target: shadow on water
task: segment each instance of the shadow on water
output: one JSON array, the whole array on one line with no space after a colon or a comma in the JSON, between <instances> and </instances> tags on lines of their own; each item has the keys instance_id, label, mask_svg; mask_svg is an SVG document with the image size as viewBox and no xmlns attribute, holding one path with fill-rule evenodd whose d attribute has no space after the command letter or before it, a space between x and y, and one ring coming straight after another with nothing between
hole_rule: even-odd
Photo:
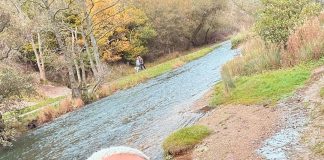
<instances>
[{"instance_id":1,"label":"shadow on water","mask_svg":"<svg viewBox=\"0 0 324 160\"><path fill-rule=\"evenodd\" d=\"M29 133L17 141L12 149L0 151L0 160L21 159L42 159L46 160L51 159L85 159L97 150L111 146L126 145L143 150L148 155L153 159L163 159L163 152L161 146L163 139L167 137L171 132L185 126L192 124L204 115L204 112L194 112L190 110L193 102L197 100L218 81L220 80L220 69L223 64L234 57L237 51L231 50L231 46L230 42L224 42L221 46L209 54L195 61L189 63L180 68L148 81L133 88L122 91L87 106L79 110L59 118L53 122Z\"/></svg>"}]
</instances>

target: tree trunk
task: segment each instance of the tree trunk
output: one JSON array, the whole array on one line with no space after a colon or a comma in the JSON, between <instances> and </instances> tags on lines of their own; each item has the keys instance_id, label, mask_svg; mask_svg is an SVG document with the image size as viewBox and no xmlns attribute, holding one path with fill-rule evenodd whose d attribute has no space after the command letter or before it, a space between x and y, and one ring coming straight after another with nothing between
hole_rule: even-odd
<instances>
[{"instance_id":1,"label":"tree trunk","mask_svg":"<svg viewBox=\"0 0 324 160\"><path fill-rule=\"evenodd\" d=\"M42 45L41 38L39 33L37 33L38 45L38 51L35 43L35 42L32 35L30 35L31 43L36 59L38 69L39 69L40 76L40 80L41 82L45 82L46 80L45 67L43 53L42 49Z\"/></svg>"},{"instance_id":2,"label":"tree trunk","mask_svg":"<svg viewBox=\"0 0 324 160\"><path fill-rule=\"evenodd\" d=\"M75 51L75 43L77 38L77 34L75 33L78 31L71 31L71 48L73 59L74 65L75 65L77 77L79 84L83 83L82 82L80 71L80 69L77 59Z\"/></svg>"},{"instance_id":3,"label":"tree trunk","mask_svg":"<svg viewBox=\"0 0 324 160\"><path fill-rule=\"evenodd\" d=\"M191 38L191 42L193 46L197 46L198 44L197 36L198 34L205 25L205 24L207 20L208 15L204 14L206 15L203 15L199 25L197 26L193 33Z\"/></svg>"},{"instance_id":4,"label":"tree trunk","mask_svg":"<svg viewBox=\"0 0 324 160\"><path fill-rule=\"evenodd\" d=\"M210 30L210 28L208 28L205 34L205 44L208 44L208 34Z\"/></svg>"},{"instance_id":5,"label":"tree trunk","mask_svg":"<svg viewBox=\"0 0 324 160\"><path fill-rule=\"evenodd\" d=\"M61 51L63 52L65 61L66 61L66 66L68 70L68 72L70 83L70 87L72 90L72 98L81 98L81 90L80 92L79 86L76 81L75 78L73 66L73 63L71 55L70 56L67 50L64 46L60 32L59 32L57 27L54 27L55 31L56 38L59 45Z\"/></svg>"},{"instance_id":6,"label":"tree trunk","mask_svg":"<svg viewBox=\"0 0 324 160\"><path fill-rule=\"evenodd\" d=\"M83 36L86 47L87 49L89 46L89 45L85 43L87 42L86 39L85 33L89 33L91 44L93 49L93 53L96 71L96 72L95 76L98 81L103 73L103 70L102 65L100 59L100 55L99 50L96 39L93 32L93 27L91 19L91 16L89 12L88 13L88 8L86 2L87 1L83 1L82 6L84 11L85 23L86 31ZM89 54L88 50L87 51Z\"/></svg>"},{"instance_id":7,"label":"tree trunk","mask_svg":"<svg viewBox=\"0 0 324 160\"><path fill-rule=\"evenodd\" d=\"M80 54L80 62L81 74L82 82L85 83L86 83L86 75L84 62L82 57L81 56Z\"/></svg>"},{"instance_id":8,"label":"tree trunk","mask_svg":"<svg viewBox=\"0 0 324 160\"><path fill-rule=\"evenodd\" d=\"M98 76L98 72L96 67L92 58L92 55L90 51L89 45L86 38L85 32L82 30L81 29L81 33L82 37L86 50L90 63L90 66L93 73L96 78Z\"/></svg>"},{"instance_id":9,"label":"tree trunk","mask_svg":"<svg viewBox=\"0 0 324 160\"><path fill-rule=\"evenodd\" d=\"M45 71L45 66L44 53L42 47L42 43L40 33L37 33L38 37L39 53L39 57L41 65L40 74L41 79L44 83L45 82L47 81Z\"/></svg>"},{"instance_id":10,"label":"tree trunk","mask_svg":"<svg viewBox=\"0 0 324 160\"><path fill-rule=\"evenodd\" d=\"M77 61L78 60L74 60L74 64L76 69L77 79L80 85L82 82L81 73L80 72L80 68Z\"/></svg>"},{"instance_id":11,"label":"tree trunk","mask_svg":"<svg viewBox=\"0 0 324 160\"><path fill-rule=\"evenodd\" d=\"M95 60L97 67L99 75L102 74L103 70L101 63L99 53L100 55L99 51L99 47L98 47L96 39L92 31L91 30L90 36L91 42L91 46L92 44L94 54Z\"/></svg>"}]
</instances>

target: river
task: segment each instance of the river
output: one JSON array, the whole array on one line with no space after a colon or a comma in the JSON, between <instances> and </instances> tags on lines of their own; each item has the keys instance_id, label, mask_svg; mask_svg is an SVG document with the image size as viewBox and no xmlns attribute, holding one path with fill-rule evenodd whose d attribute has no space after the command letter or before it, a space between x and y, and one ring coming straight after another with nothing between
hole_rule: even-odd
<instances>
[{"instance_id":1,"label":"river","mask_svg":"<svg viewBox=\"0 0 324 160\"><path fill-rule=\"evenodd\" d=\"M158 160L163 159L163 151L161 145L163 141L169 134L178 129L192 124L205 114L192 111L193 103L205 94L209 90L221 79L220 70L222 65L234 57L237 52L236 50L231 50L231 42L223 42L221 46L202 58L191 62L177 69L138 85L130 89L120 91L110 96L92 104L88 105L81 109L63 116L50 123L28 133L17 140L11 149L0 150L0 160L9 160L22 159L31 160L35 159L40 160L61 159L65 160L80 159L85 159L91 155L95 151L112 146L125 145L140 149L142 150L154 160Z\"/></svg>"}]
</instances>

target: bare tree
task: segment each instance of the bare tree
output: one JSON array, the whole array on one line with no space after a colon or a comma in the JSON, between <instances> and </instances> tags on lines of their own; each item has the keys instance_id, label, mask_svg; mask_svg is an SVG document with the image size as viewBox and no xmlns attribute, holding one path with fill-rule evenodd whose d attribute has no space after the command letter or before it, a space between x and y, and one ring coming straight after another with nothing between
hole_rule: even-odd
<instances>
[{"instance_id":1,"label":"bare tree","mask_svg":"<svg viewBox=\"0 0 324 160\"><path fill-rule=\"evenodd\" d=\"M33 50L36 58L37 64L40 74L40 80L44 82L46 82L45 65L44 52L42 46L43 45L42 42L40 33L38 31L37 36L38 49L37 47L34 40L33 35L30 35L30 39Z\"/></svg>"}]
</instances>

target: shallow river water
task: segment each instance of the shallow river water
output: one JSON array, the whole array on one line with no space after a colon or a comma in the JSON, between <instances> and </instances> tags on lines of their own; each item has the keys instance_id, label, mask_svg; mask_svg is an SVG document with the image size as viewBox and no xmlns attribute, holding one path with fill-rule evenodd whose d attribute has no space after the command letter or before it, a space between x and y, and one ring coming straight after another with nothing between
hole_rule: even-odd
<instances>
[{"instance_id":1,"label":"shallow river water","mask_svg":"<svg viewBox=\"0 0 324 160\"><path fill-rule=\"evenodd\" d=\"M39 160L60 159L66 160L75 159L85 159L91 155L95 151L112 146L125 145L140 149L142 150L154 160L158 160L163 159L163 153L161 145L164 139L175 130L188 125L192 124L202 117L204 113L192 112L192 103L200 98L220 80L220 69L223 64L234 57L237 51L231 50L231 46L230 42L223 42L221 46L209 54L182 67L127 90L121 91L72 113L65 115L50 123L29 133L22 137L15 143L13 148L5 150L0 150L0 160L22 159L31 160L35 159Z\"/></svg>"}]
</instances>

